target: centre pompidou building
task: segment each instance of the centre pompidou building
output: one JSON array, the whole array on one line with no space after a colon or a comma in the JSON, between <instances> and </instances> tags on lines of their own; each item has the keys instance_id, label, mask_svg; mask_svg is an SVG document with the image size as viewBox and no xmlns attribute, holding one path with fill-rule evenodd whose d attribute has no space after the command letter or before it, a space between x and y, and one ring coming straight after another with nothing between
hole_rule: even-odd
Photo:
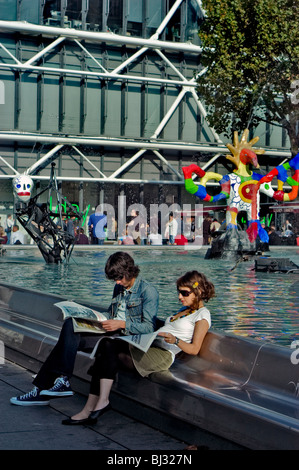
<instances>
[{"instance_id":1,"label":"centre pompidou building","mask_svg":"<svg viewBox=\"0 0 299 470\"><path fill-rule=\"evenodd\" d=\"M0 213L8 213L13 201L11 179L17 173L27 172L35 181L37 187L42 188L49 180L51 163L55 161L58 180L66 197L84 211L89 204L92 209L100 202L117 205L117 195L126 194L129 203L174 203L195 202L184 190L184 183L181 167L193 162L213 171L222 172L221 155L226 151L227 140L218 135L207 123L205 107L196 92L196 80L204 71L200 63L201 47L198 32L204 16L200 0L0 0ZM255 134L260 136L259 146L264 147L268 156L280 161L289 155L288 139L281 129L273 129L267 124L261 124Z\"/></svg>"}]
</instances>

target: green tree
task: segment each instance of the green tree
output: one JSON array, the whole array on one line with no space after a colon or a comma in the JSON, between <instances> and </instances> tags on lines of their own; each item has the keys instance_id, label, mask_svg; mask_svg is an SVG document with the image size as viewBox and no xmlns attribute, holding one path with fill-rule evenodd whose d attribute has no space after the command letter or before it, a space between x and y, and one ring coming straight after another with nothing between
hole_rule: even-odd
<instances>
[{"instance_id":1,"label":"green tree","mask_svg":"<svg viewBox=\"0 0 299 470\"><path fill-rule=\"evenodd\" d=\"M208 71L198 79L198 94L206 103L209 123L219 133L223 133L231 139L234 130L241 132L246 128L254 130L261 120L284 128L289 136L292 155L298 153L299 141L298 125L299 115L299 71L298 67L299 51L299 4L298 0L202 0L206 16L199 32L203 48L201 63Z\"/></svg>"}]
</instances>

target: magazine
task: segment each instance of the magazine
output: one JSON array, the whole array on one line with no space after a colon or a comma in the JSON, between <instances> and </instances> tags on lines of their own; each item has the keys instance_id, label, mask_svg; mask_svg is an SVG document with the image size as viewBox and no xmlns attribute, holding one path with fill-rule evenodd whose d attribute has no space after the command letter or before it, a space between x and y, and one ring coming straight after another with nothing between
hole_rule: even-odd
<instances>
[{"instance_id":1,"label":"magazine","mask_svg":"<svg viewBox=\"0 0 299 470\"><path fill-rule=\"evenodd\" d=\"M104 313L96 311L90 308L71 301L63 301L53 304L62 309L63 319L70 317L72 317L73 324L75 332L84 332L100 334L102 333L106 333L106 330L102 328L101 323L102 321L107 320L107 316Z\"/></svg>"}]
</instances>

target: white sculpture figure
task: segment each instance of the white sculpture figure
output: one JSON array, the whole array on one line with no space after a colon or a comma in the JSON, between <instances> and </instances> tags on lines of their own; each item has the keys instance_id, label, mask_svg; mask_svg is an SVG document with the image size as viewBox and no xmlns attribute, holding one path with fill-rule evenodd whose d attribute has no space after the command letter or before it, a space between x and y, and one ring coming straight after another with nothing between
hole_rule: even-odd
<instances>
[{"instance_id":1,"label":"white sculpture figure","mask_svg":"<svg viewBox=\"0 0 299 470\"><path fill-rule=\"evenodd\" d=\"M18 174L13 180L13 190L14 194L19 201L22 202L26 203L30 200L31 196L31 194L34 184L32 179L28 176L24 174Z\"/></svg>"}]
</instances>

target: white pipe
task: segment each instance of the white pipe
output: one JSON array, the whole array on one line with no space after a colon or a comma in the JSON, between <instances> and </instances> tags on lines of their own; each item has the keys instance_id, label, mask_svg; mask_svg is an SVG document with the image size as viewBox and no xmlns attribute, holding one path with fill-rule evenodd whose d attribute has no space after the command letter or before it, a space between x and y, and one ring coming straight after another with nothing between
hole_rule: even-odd
<instances>
[{"instance_id":1,"label":"white pipe","mask_svg":"<svg viewBox=\"0 0 299 470\"><path fill-rule=\"evenodd\" d=\"M175 185L184 185L184 181L172 180L158 180L136 179L129 179L117 178L111 179L107 178L79 177L68 177L56 176L56 179L60 181L73 182L88 182L93 183L97 182L108 183L116 183L121 184L125 183L130 184L142 184ZM30 176L32 180L50 181L50 176L43 176L37 175L35 176ZM218 182L208 181L206 186L214 187L219 186ZM13 179L16 175L0 175L0 179ZM275 189L278 186L274 184L271 186ZM195 182L196 185L200 183Z\"/></svg>"},{"instance_id":2,"label":"white pipe","mask_svg":"<svg viewBox=\"0 0 299 470\"><path fill-rule=\"evenodd\" d=\"M185 181L179 180L181 181L173 180L175 181L167 180L159 180L137 179L119 178L115 178L109 179L111 178L87 177L70 177L56 176L56 179L60 181L81 182L89 182L93 183L97 182L108 183L116 183L121 184L125 183L130 184L165 184L169 185L171 184L175 184L183 185ZM30 175L31 180L35 180L48 181L50 178L50 176L46 176L36 175L32 176ZM13 179L16 175L0 175L0 179Z\"/></svg>"},{"instance_id":3,"label":"white pipe","mask_svg":"<svg viewBox=\"0 0 299 470\"><path fill-rule=\"evenodd\" d=\"M34 65L16 64L8 64L0 63L0 69L2 68L16 70L41 72L61 74L76 75L80 76L84 75L98 78L99 77L106 79L121 80L125 80L137 82L145 82L161 84L162 83L173 86L186 86L186 82L176 80L172 80L157 78L138 76L130 75L126 75L104 72L94 72L86 70L77 70L61 68L57 68L41 66ZM197 87L196 83L190 85L188 81L188 86Z\"/></svg>"},{"instance_id":4,"label":"white pipe","mask_svg":"<svg viewBox=\"0 0 299 470\"><path fill-rule=\"evenodd\" d=\"M156 150L153 151L153 152L162 162L166 164L179 179L183 179L183 175L180 174L162 155Z\"/></svg>"},{"instance_id":5,"label":"white pipe","mask_svg":"<svg viewBox=\"0 0 299 470\"><path fill-rule=\"evenodd\" d=\"M75 136L63 137L54 137L49 135L39 134L11 133L0 133L0 141L6 140L22 142L43 143L58 143L66 145L76 145L101 146L122 148L137 148L171 150L178 150L196 152L203 151L201 152L230 153L226 146L218 145L214 143L209 146L208 144L199 144L184 142L178 143L158 141L152 142L151 140L147 141L139 141L122 139L96 138L79 138ZM265 149L264 155L280 156L284 158L288 158L292 155L290 151L280 151L273 149Z\"/></svg>"},{"instance_id":6,"label":"white pipe","mask_svg":"<svg viewBox=\"0 0 299 470\"><path fill-rule=\"evenodd\" d=\"M156 49L156 53L161 57L163 61L165 61L167 65L171 67L176 74L184 81L186 81L186 84L188 84L188 81L184 76L172 63L159 49Z\"/></svg>"},{"instance_id":7,"label":"white pipe","mask_svg":"<svg viewBox=\"0 0 299 470\"><path fill-rule=\"evenodd\" d=\"M65 40L65 37L60 36L55 40L36 54L30 59L22 64L25 65L31 65L32 63L36 61L43 56L48 52L53 49L60 43Z\"/></svg>"},{"instance_id":8,"label":"white pipe","mask_svg":"<svg viewBox=\"0 0 299 470\"><path fill-rule=\"evenodd\" d=\"M123 36L107 32L99 32L83 31L71 28L62 28L38 25L20 21L6 21L0 20L0 31L23 32L33 34L43 34L49 36L63 36L72 39L84 39L88 41L114 43L121 45L127 44L128 45L145 47L150 48L158 48L199 54L202 50L202 48L192 44L167 41L162 41L154 39L147 39L128 36Z\"/></svg>"},{"instance_id":9,"label":"white pipe","mask_svg":"<svg viewBox=\"0 0 299 470\"><path fill-rule=\"evenodd\" d=\"M202 4L202 0L195 0L198 5L199 8L203 16L207 15L206 14L205 10L203 8Z\"/></svg>"},{"instance_id":10,"label":"white pipe","mask_svg":"<svg viewBox=\"0 0 299 470\"><path fill-rule=\"evenodd\" d=\"M19 172L14 169L4 158L0 156L0 158L10 169L14 171L17 176L19 173Z\"/></svg>"},{"instance_id":11,"label":"white pipe","mask_svg":"<svg viewBox=\"0 0 299 470\"><path fill-rule=\"evenodd\" d=\"M175 4L173 5L157 29L155 33L151 36L151 40L158 40L159 35L161 34L169 21L183 0L176 0ZM118 73L119 72L128 65L134 61L148 49L148 47L144 47L137 51L129 58L117 67L114 71L114 73Z\"/></svg>"},{"instance_id":12,"label":"white pipe","mask_svg":"<svg viewBox=\"0 0 299 470\"><path fill-rule=\"evenodd\" d=\"M152 136L152 138L157 138L177 108L184 96L187 92L191 92L199 108L203 114L205 118L206 112L203 106L199 100L194 89L191 88L191 86L196 86L196 81L194 77L190 80L185 82L186 84L179 94L174 102L169 109L157 128L155 132ZM218 142L220 142L220 138L213 129L211 129L214 136ZM205 72L202 70L199 75Z\"/></svg>"},{"instance_id":13,"label":"white pipe","mask_svg":"<svg viewBox=\"0 0 299 470\"><path fill-rule=\"evenodd\" d=\"M161 23L157 29L154 35L156 37L158 37L163 31L172 17L179 7L183 0L176 0L172 7L170 9Z\"/></svg>"},{"instance_id":14,"label":"white pipe","mask_svg":"<svg viewBox=\"0 0 299 470\"><path fill-rule=\"evenodd\" d=\"M107 71L97 59L81 44L81 42L76 39L74 41L93 61L106 73L108 73Z\"/></svg>"},{"instance_id":15,"label":"white pipe","mask_svg":"<svg viewBox=\"0 0 299 470\"><path fill-rule=\"evenodd\" d=\"M130 57L123 62L117 67L113 70L113 74L117 74L128 65L134 61L141 55L146 51L149 49L147 47L143 47L137 51Z\"/></svg>"},{"instance_id":16,"label":"white pipe","mask_svg":"<svg viewBox=\"0 0 299 470\"><path fill-rule=\"evenodd\" d=\"M115 177L119 175L140 157L146 150L147 149L142 149L140 150L126 162L117 170L108 177L109 180L114 179L115 179Z\"/></svg>"},{"instance_id":17,"label":"white pipe","mask_svg":"<svg viewBox=\"0 0 299 470\"><path fill-rule=\"evenodd\" d=\"M57 145L46 154L37 161L30 167L25 171L26 176L27 175L30 175L36 170L43 164L49 160L56 152L60 150L63 146L64 145L61 144Z\"/></svg>"},{"instance_id":18,"label":"white pipe","mask_svg":"<svg viewBox=\"0 0 299 470\"><path fill-rule=\"evenodd\" d=\"M207 113L204 107L198 97L195 90L193 89L189 91L192 93L192 94L199 109L204 118L206 118L207 114ZM222 141L216 131L211 127L210 128L210 129L214 137L217 142L222 143Z\"/></svg>"},{"instance_id":19,"label":"white pipe","mask_svg":"<svg viewBox=\"0 0 299 470\"><path fill-rule=\"evenodd\" d=\"M209 161L204 164L201 168L204 170L214 163L214 161L215 161L223 154L221 153L214 155Z\"/></svg>"},{"instance_id":20,"label":"white pipe","mask_svg":"<svg viewBox=\"0 0 299 470\"><path fill-rule=\"evenodd\" d=\"M7 48L1 43L0 42L0 47L13 59L16 63L21 65L21 63Z\"/></svg>"},{"instance_id":21,"label":"white pipe","mask_svg":"<svg viewBox=\"0 0 299 470\"><path fill-rule=\"evenodd\" d=\"M183 89L181 91L167 112L154 133L151 137L152 139L157 138L177 108L179 104L185 95L187 90Z\"/></svg>"},{"instance_id":22,"label":"white pipe","mask_svg":"<svg viewBox=\"0 0 299 470\"><path fill-rule=\"evenodd\" d=\"M102 177L106 178L105 174L98 169L82 152L74 146L71 147L83 158L100 174L101 174Z\"/></svg>"},{"instance_id":23,"label":"white pipe","mask_svg":"<svg viewBox=\"0 0 299 470\"><path fill-rule=\"evenodd\" d=\"M79 138L74 136L64 137L65 136L55 137L49 135L37 134L13 133L0 133L0 140L9 140L22 142L58 143L68 145L77 145L99 146L133 148L142 148L157 149L184 150L216 152L222 151L218 145L217 147L207 145L184 143L175 143L163 142L139 141L122 139L96 138ZM227 148L223 146L223 152L228 152ZM283 154L285 157L286 153Z\"/></svg>"}]
</instances>

